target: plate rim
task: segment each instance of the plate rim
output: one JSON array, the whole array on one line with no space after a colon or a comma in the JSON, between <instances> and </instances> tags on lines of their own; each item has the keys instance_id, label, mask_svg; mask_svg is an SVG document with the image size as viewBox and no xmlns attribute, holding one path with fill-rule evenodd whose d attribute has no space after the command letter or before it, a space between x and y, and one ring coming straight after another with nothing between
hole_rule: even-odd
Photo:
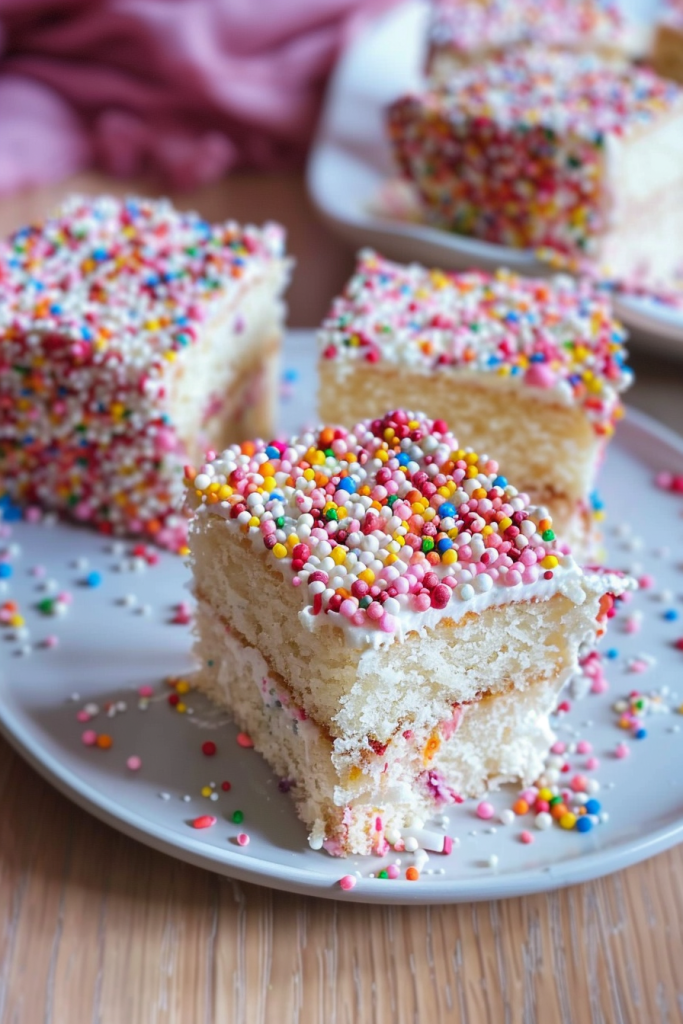
<instances>
[{"instance_id":1,"label":"plate rim","mask_svg":"<svg viewBox=\"0 0 683 1024\"><path fill-rule=\"evenodd\" d=\"M362 246L371 242L381 250L382 241L410 240L416 247L433 247L437 251L455 254L464 262L470 260L473 267L505 266L524 275L550 276L566 271L542 264L529 249L516 251L504 246L446 232L430 225L386 220L371 213L353 212L343 213L327 205L320 183L322 176L320 169L325 160L333 159L335 147L348 155L348 151L336 136L332 126L334 105L341 91L340 84L348 73L347 69L363 43L363 35L359 34L350 44L334 71L327 88L322 112L313 139L305 169L306 188L314 207L325 223L352 244ZM626 295L613 297L614 310L627 326L637 332L649 334L662 351L675 357L683 355L683 309L679 322L657 312L657 300ZM366 23L365 32L376 30L383 20L400 17L405 10L423 8L422 0L405 0L396 7L380 12ZM366 240L360 242L357 232L364 232ZM643 309L642 301L652 304L652 309ZM471 250L470 245L483 249L479 254ZM353 152L352 158L360 163L362 158Z\"/></svg>"},{"instance_id":2,"label":"plate rim","mask_svg":"<svg viewBox=\"0 0 683 1024\"><path fill-rule=\"evenodd\" d=\"M298 894L370 904L391 905L419 905L439 903L460 903L523 896L550 891L593 880L635 864L683 842L683 806L678 818L643 836L620 842L614 847L586 853L540 869L497 874L490 870L479 876L460 880L436 881L422 877L419 885L390 885L377 879L359 878L355 888L345 893L330 876L213 846L158 824L94 788L87 780L45 751L9 703L0 702L0 731L10 744L42 777L73 802L106 824L156 850L192 864L241 881ZM646 433L678 456L683 456L683 437L637 409L629 407L620 432ZM351 860L339 859L339 877L346 873L343 866ZM0 682L0 689L12 685L6 674Z\"/></svg>"}]
</instances>

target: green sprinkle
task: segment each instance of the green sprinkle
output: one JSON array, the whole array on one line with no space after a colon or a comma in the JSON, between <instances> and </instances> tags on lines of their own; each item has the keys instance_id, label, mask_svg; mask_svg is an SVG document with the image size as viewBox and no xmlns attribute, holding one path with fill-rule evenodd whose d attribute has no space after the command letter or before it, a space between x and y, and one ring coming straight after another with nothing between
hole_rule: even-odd
<instances>
[{"instance_id":1,"label":"green sprinkle","mask_svg":"<svg viewBox=\"0 0 683 1024\"><path fill-rule=\"evenodd\" d=\"M244 813L240 810L235 810L232 815L232 822L236 824L242 823L244 819Z\"/></svg>"}]
</instances>

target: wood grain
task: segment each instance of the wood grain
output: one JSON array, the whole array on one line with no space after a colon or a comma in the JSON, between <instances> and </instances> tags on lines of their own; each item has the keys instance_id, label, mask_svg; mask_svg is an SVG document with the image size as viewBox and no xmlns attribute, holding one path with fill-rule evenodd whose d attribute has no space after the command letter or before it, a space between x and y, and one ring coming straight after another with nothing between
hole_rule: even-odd
<instances>
[{"instance_id":1,"label":"wood grain","mask_svg":"<svg viewBox=\"0 0 683 1024\"><path fill-rule=\"evenodd\" d=\"M455 1022L484 1024L672 1024L683 1019L683 846L609 878L547 895L473 905L402 908L367 907L292 896L224 879L160 855L103 825L56 793L0 739L0 1024L361 1024ZM299 265L291 295L292 323L312 327L349 271L352 254L314 219L299 178L239 178L182 199L209 216L283 220ZM641 380L631 398L683 433L680 367L643 355L636 361ZM77 181L0 203L0 232L35 218L74 185L84 191L122 188L87 175Z\"/></svg>"}]
</instances>

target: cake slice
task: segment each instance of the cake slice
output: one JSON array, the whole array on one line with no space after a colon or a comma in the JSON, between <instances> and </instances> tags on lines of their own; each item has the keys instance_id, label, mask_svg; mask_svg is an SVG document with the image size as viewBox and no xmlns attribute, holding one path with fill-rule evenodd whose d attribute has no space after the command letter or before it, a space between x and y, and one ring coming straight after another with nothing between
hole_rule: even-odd
<instances>
[{"instance_id":1,"label":"cake slice","mask_svg":"<svg viewBox=\"0 0 683 1024\"><path fill-rule=\"evenodd\" d=\"M651 61L652 66L656 72L662 76L676 81L683 84L683 2L679 0L669 0L665 4L655 32Z\"/></svg>"},{"instance_id":2,"label":"cake slice","mask_svg":"<svg viewBox=\"0 0 683 1024\"><path fill-rule=\"evenodd\" d=\"M644 68L621 69L590 55L532 51L515 53L460 71L443 88L402 96L388 110L389 134L401 173L416 186L427 218L440 227L496 243L557 253L574 262L586 261L603 277L671 285L680 270L683 229L683 90Z\"/></svg>"},{"instance_id":3,"label":"cake slice","mask_svg":"<svg viewBox=\"0 0 683 1024\"><path fill-rule=\"evenodd\" d=\"M197 617L198 686L227 708L290 788L314 845L341 854L382 851L386 834L454 800L509 779L534 780L553 737L547 720L562 685L576 670L580 649L594 645L616 597L631 583L618 575L584 571L557 545L550 517L500 476L496 462L459 444L444 423L399 410L352 428L324 427L288 441L255 442L229 448L188 476L188 498L195 511L189 537Z\"/></svg>"},{"instance_id":4,"label":"cake slice","mask_svg":"<svg viewBox=\"0 0 683 1024\"><path fill-rule=\"evenodd\" d=\"M428 33L427 74L438 82L443 83L464 66L480 64L507 51L535 45L543 48L596 53L612 60L624 60L629 43L628 27L620 7L611 0L497 0L432 0Z\"/></svg>"},{"instance_id":5,"label":"cake slice","mask_svg":"<svg viewBox=\"0 0 683 1024\"><path fill-rule=\"evenodd\" d=\"M507 271L454 273L394 263L367 249L359 254L356 271L332 306L319 332L320 408L349 426L363 418L380 416L393 403L405 408L422 408L450 424L479 451L495 452L503 473L538 504L548 506L559 535L571 544L580 558L594 560L594 526L592 499L597 468L622 410L620 396L633 377L625 364L624 331L611 315L608 299L565 276L549 280L524 279Z\"/></svg>"},{"instance_id":6,"label":"cake slice","mask_svg":"<svg viewBox=\"0 0 683 1024\"><path fill-rule=\"evenodd\" d=\"M184 464L202 459L205 451L252 434L271 434L283 313L282 295L289 273L280 226L242 227L233 222L211 225L196 214L177 212L168 201L74 197L42 224L21 229L0 248L0 492L19 502L36 502L97 526L107 533L142 534L170 548L184 547L187 521L182 511Z\"/></svg>"}]
</instances>

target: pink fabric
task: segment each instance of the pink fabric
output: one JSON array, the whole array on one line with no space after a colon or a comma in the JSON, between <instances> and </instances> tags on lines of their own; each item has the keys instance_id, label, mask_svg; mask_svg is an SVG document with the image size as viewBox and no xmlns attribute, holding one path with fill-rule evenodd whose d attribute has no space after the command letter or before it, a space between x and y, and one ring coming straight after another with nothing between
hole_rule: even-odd
<instances>
[{"instance_id":1,"label":"pink fabric","mask_svg":"<svg viewBox=\"0 0 683 1024\"><path fill-rule=\"evenodd\" d=\"M118 176L155 173L173 188L186 188L212 180L235 167L279 168L300 164L313 132L327 76L346 41L364 16L388 7L394 0L0 0L0 192L53 180L92 165Z\"/></svg>"}]
</instances>

